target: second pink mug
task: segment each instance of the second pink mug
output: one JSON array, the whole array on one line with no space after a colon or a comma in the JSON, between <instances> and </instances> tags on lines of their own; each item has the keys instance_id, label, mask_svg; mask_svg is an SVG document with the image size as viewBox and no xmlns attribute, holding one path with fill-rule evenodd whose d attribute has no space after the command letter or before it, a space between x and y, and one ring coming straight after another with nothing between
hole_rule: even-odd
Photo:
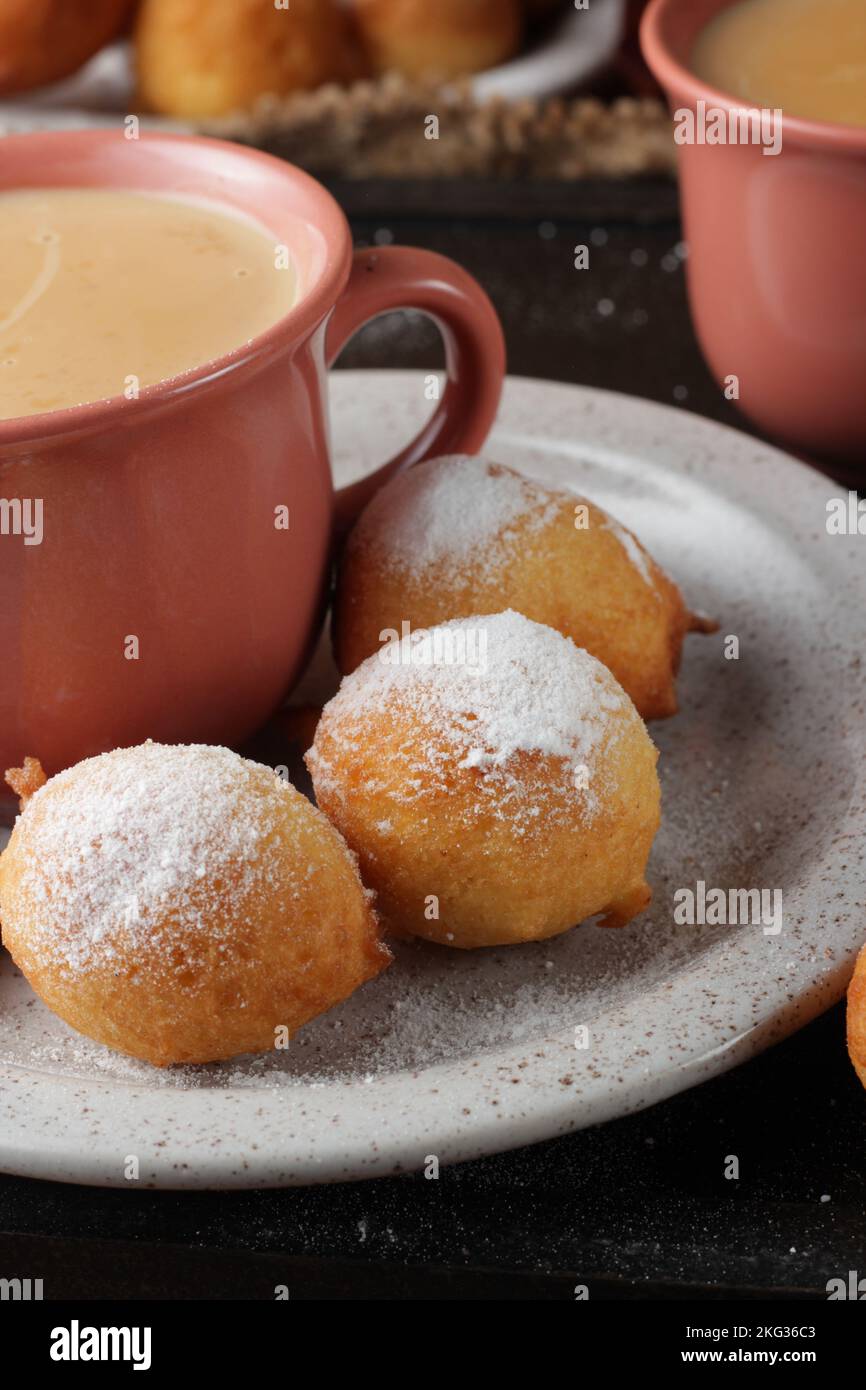
<instances>
[{"instance_id":1,"label":"second pink mug","mask_svg":"<svg viewBox=\"0 0 866 1390\"><path fill-rule=\"evenodd\" d=\"M456 264L434 253L395 247L353 252L347 220L326 190L299 169L264 154L218 141L157 134L131 141L112 131L75 131L3 139L0 188L112 187L212 199L254 216L292 249L298 281L298 302L274 327L215 362L125 397L0 423L0 499L42 501L42 543L29 544L6 528L0 538L0 774L31 753L51 772L96 752L146 739L239 743L270 715L297 679L320 625L334 537L396 469L438 453L478 451L495 417L505 369L504 339L495 311L479 285ZM325 380L328 366L359 326L379 314L402 306L425 312L437 322L446 343L447 383L437 410L417 439L369 478L335 495L330 471ZM276 509L287 509L288 530L275 526Z\"/></svg>"},{"instance_id":2,"label":"second pink mug","mask_svg":"<svg viewBox=\"0 0 866 1390\"><path fill-rule=\"evenodd\" d=\"M863 229L866 224L866 129L783 115L774 131L782 147L769 155L759 143L683 143L679 150L683 225L689 248L687 270L691 310L699 342L720 388L735 389L740 409L767 433L805 452L854 464L862 480L866 438L866 257L863 253ZM651 0L643 19L641 34L644 55L675 113L721 112L727 119L745 105L733 95L713 89L689 69L694 44L703 27L737 0Z\"/></svg>"}]
</instances>

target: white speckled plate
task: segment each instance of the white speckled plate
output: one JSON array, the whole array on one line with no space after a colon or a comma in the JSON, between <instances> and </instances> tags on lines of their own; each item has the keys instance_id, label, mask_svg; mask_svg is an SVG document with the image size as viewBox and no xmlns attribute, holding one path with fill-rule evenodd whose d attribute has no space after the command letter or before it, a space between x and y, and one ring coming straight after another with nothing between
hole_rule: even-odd
<instances>
[{"instance_id":1,"label":"white speckled plate","mask_svg":"<svg viewBox=\"0 0 866 1390\"><path fill-rule=\"evenodd\" d=\"M409 943L386 974L301 1033L284 1054L197 1069L155 1071L82 1040L51 1016L4 957L0 974L0 1168L39 1177L123 1186L134 1155L141 1187L242 1187L356 1178L419 1168L430 1154L445 1163L524 1144L639 1109L733 1066L789 1033L840 997L864 937L864 648L866 644L866 537L828 536L825 503L841 489L777 451L687 413L593 390L512 378L488 452L507 463L587 493L635 530L680 582L691 604L720 618L718 636L688 638L681 683L682 714L652 729L660 747L665 819L649 865L656 896L650 912L621 932L585 925L549 943L467 954ZM343 476L362 470L408 436L425 408L420 377L397 372L335 374L335 433ZM757 926L676 926L673 894L702 880L708 887L782 890L784 927L773 937ZM724 658L725 636L739 637L739 660Z\"/></svg>"}]
</instances>

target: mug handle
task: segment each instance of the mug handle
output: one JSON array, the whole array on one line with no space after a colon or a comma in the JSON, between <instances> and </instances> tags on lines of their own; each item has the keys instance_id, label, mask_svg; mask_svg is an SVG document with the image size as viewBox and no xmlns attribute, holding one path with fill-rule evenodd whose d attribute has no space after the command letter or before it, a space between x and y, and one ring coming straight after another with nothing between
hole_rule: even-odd
<instances>
[{"instance_id":1,"label":"mug handle","mask_svg":"<svg viewBox=\"0 0 866 1390\"><path fill-rule=\"evenodd\" d=\"M338 536L345 533L374 494L393 474L426 458L444 454L477 452L488 434L497 410L507 367L503 330L491 301L476 280L457 263L437 253L405 247L388 247L357 250L347 286L335 307L327 329L326 358L329 367L352 336L364 323L390 310L411 308L428 315L437 325L445 342L447 382L437 410L412 442L373 473L335 492L335 525Z\"/></svg>"}]
</instances>

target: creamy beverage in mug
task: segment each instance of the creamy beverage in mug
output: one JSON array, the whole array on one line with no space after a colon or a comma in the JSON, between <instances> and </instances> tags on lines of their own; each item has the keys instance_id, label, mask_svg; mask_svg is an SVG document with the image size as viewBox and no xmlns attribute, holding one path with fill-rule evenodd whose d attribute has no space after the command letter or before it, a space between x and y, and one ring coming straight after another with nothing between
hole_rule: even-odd
<instances>
[{"instance_id":1,"label":"creamy beverage in mug","mask_svg":"<svg viewBox=\"0 0 866 1390\"><path fill-rule=\"evenodd\" d=\"M503 334L488 296L463 268L431 251L389 245L353 250L349 222L330 194L304 171L260 151L219 141L152 131L130 141L117 129L43 132L3 138L0 165L0 772L36 755L50 774L97 752L145 741L240 745L278 709L304 668L324 620L336 544L372 496L397 470L438 454L473 454L481 448L495 415L506 370ZM348 486L335 489L330 466L327 370L357 331L381 314L410 309L430 316L443 336L447 367L445 387L416 437ZM15 812L14 798L0 786L0 819ZM400 389L415 395L418 382L408 376Z\"/></svg>"},{"instance_id":2,"label":"creamy beverage in mug","mask_svg":"<svg viewBox=\"0 0 866 1390\"><path fill-rule=\"evenodd\" d=\"M710 85L752 106L782 110L785 115L858 126L866 125L866 3L862 0L742 0L716 15L699 35L690 60L693 72Z\"/></svg>"},{"instance_id":3,"label":"creamy beverage in mug","mask_svg":"<svg viewBox=\"0 0 866 1390\"><path fill-rule=\"evenodd\" d=\"M0 420L22 417L131 393L204 364L256 337L289 311L296 299L296 280L288 249L255 220L200 202L141 192L91 188L21 190L0 194Z\"/></svg>"}]
</instances>

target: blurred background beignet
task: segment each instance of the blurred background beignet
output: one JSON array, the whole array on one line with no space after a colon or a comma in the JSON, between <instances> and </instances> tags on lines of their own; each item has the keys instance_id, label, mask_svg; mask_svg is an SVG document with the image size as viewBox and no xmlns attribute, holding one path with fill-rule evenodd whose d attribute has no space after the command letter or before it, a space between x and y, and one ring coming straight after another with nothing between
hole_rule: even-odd
<instances>
[{"instance_id":1,"label":"blurred background beignet","mask_svg":"<svg viewBox=\"0 0 866 1390\"><path fill-rule=\"evenodd\" d=\"M376 72L396 71L410 77L422 77L431 73L443 78L453 78L474 73L506 61L519 50L523 32L523 10L520 0L429 0L352 0L361 34Z\"/></svg>"},{"instance_id":2,"label":"blurred background beignet","mask_svg":"<svg viewBox=\"0 0 866 1390\"><path fill-rule=\"evenodd\" d=\"M72 74L121 31L133 8L134 0L0 0L0 94L13 93L57 81Z\"/></svg>"},{"instance_id":3,"label":"blurred background beignet","mask_svg":"<svg viewBox=\"0 0 866 1390\"><path fill-rule=\"evenodd\" d=\"M263 95L282 97L332 81L341 83L363 75L367 64L350 14L334 0L292 0L288 8L277 8L271 0L143 0L135 28L136 61L141 98L155 111L180 117L207 118L250 109Z\"/></svg>"}]
</instances>

